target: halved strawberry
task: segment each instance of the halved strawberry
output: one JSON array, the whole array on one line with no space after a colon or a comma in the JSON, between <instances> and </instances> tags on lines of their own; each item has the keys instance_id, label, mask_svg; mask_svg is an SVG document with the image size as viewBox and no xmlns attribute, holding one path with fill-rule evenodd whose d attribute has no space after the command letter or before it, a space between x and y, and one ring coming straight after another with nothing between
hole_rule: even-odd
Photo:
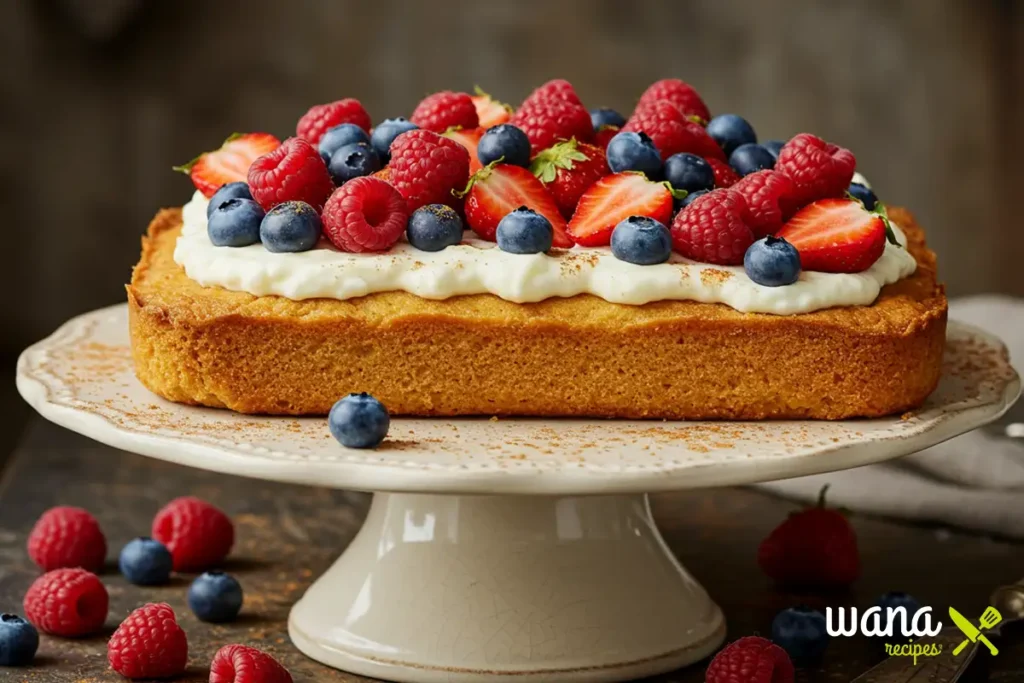
<instances>
[{"instance_id":1,"label":"halved strawberry","mask_svg":"<svg viewBox=\"0 0 1024 683\"><path fill-rule=\"evenodd\" d=\"M822 199L807 206L796 213L781 229L776 235L788 241L798 250L803 270L839 273L856 273L866 270L882 255L887 240L885 220L880 214L869 212L857 200L843 199Z\"/></svg>"},{"instance_id":2,"label":"halved strawberry","mask_svg":"<svg viewBox=\"0 0 1024 683\"><path fill-rule=\"evenodd\" d=\"M642 173L624 172L605 176L592 185L582 196L568 225L569 236L577 244L588 246L606 246L610 244L612 231L618 223L632 216L647 216L667 225L672 218L673 196L665 184L650 181Z\"/></svg>"},{"instance_id":3,"label":"halved strawberry","mask_svg":"<svg viewBox=\"0 0 1024 683\"><path fill-rule=\"evenodd\" d=\"M484 126L471 129L455 128L451 128L442 135L454 140L466 148L469 153L470 161L469 172L472 174L484 167L480 162L477 153L477 147L482 136L485 131Z\"/></svg>"},{"instance_id":4,"label":"halved strawberry","mask_svg":"<svg viewBox=\"0 0 1024 683\"><path fill-rule=\"evenodd\" d=\"M228 138L218 150L203 153L191 161L181 166L173 167L173 170L190 175L195 187L209 199L223 184L238 181L247 181L248 168L254 160L279 147L281 143L279 139L269 133L235 133Z\"/></svg>"},{"instance_id":5,"label":"halved strawberry","mask_svg":"<svg viewBox=\"0 0 1024 683\"><path fill-rule=\"evenodd\" d=\"M511 118L512 112L512 108L508 105L493 98L487 93L477 86L474 89L474 94L471 98L477 111L480 126L485 129L507 122Z\"/></svg>"},{"instance_id":6,"label":"halved strawberry","mask_svg":"<svg viewBox=\"0 0 1024 683\"><path fill-rule=\"evenodd\" d=\"M553 199L540 181L526 168L496 162L485 167L472 176L466 190L459 194L465 197L465 213L467 224L483 239L495 241L498 222L509 213L520 207L525 206L542 215L550 221L553 229L553 246L567 248L573 245L566 232L566 223Z\"/></svg>"}]
</instances>

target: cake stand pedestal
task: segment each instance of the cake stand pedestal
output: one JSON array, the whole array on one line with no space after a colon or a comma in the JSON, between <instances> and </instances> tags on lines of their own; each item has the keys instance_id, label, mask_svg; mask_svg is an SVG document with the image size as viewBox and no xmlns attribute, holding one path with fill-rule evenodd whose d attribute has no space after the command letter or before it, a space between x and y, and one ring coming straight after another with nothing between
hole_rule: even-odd
<instances>
[{"instance_id":1,"label":"cake stand pedestal","mask_svg":"<svg viewBox=\"0 0 1024 683\"><path fill-rule=\"evenodd\" d=\"M150 395L134 378L128 344L126 307L117 306L78 317L21 354L17 383L24 398L46 418L111 446L193 467L278 481L377 492L364 526L333 567L310 587L290 613L289 632L298 649L324 664L376 678L415 683L521 681L621 681L671 670L703 659L721 645L726 629L721 611L665 547L652 518L646 496L649 492L741 484L832 471L886 460L927 447L998 418L1020 394L1020 384L999 341L975 328L950 324L942 382L922 409L896 418L825 423L808 421L741 423L494 419L395 419L387 441L376 451L346 450L331 439L324 419L267 418L172 404Z\"/></svg>"}]
</instances>

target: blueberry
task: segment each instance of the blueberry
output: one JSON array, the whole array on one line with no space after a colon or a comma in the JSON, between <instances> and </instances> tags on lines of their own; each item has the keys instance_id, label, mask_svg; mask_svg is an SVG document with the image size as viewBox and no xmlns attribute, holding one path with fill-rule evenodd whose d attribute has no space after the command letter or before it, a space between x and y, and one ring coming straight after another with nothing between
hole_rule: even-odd
<instances>
[{"instance_id":1,"label":"blueberry","mask_svg":"<svg viewBox=\"0 0 1024 683\"><path fill-rule=\"evenodd\" d=\"M153 539L145 537L139 537L126 544L120 553L118 563L120 571L130 583L138 585L158 585L168 583L173 566L173 559L171 553L165 545Z\"/></svg>"},{"instance_id":2,"label":"blueberry","mask_svg":"<svg viewBox=\"0 0 1024 683\"><path fill-rule=\"evenodd\" d=\"M920 602L912 596L904 592L898 591L892 591L880 596L876 603L877 606L882 608L883 612L882 618L884 624L886 619L886 609L891 608L905 607L907 615L907 623L909 624L916 612L920 610L922 606Z\"/></svg>"},{"instance_id":3,"label":"blueberry","mask_svg":"<svg viewBox=\"0 0 1024 683\"><path fill-rule=\"evenodd\" d=\"M464 229L462 220L456 211L447 205L439 204L430 204L422 207L413 212L408 221L406 230L409 243L414 247L423 251L434 252L440 251L461 241Z\"/></svg>"},{"instance_id":4,"label":"blueberry","mask_svg":"<svg viewBox=\"0 0 1024 683\"><path fill-rule=\"evenodd\" d=\"M377 154L369 144L361 142L343 146L336 150L332 156L328 166L328 169L335 184L339 186L354 178L368 175L375 172L381 168L380 160Z\"/></svg>"},{"instance_id":5,"label":"blueberry","mask_svg":"<svg viewBox=\"0 0 1024 683\"><path fill-rule=\"evenodd\" d=\"M260 242L260 227L265 215L263 209L252 199L233 198L225 201L213 212L208 221L207 233L213 245L228 247L243 247Z\"/></svg>"},{"instance_id":6,"label":"blueberry","mask_svg":"<svg viewBox=\"0 0 1024 683\"><path fill-rule=\"evenodd\" d=\"M553 240L553 229L549 219L524 206L522 206L503 217L497 226L496 239L499 249L506 252L520 254L534 254L546 252L551 249Z\"/></svg>"},{"instance_id":7,"label":"blueberry","mask_svg":"<svg viewBox=\"0 0 1024 683\"><path fill-rule=\"evenodd\" d=\"M814 663L820 659L827 647L829 639L826 627L826 619L821 612L805 607L796 607L783 610L774 618L771 628L771 640L785 650L796 664Z\"/></svg>"},{"instance_id":8,"label":"blueberry","mask_svg":"<svg viewBox=\"0 0 1024 683\"><path fill-rule=\"evenodd\" d=\"M328 422L332 435L343 445L350 448L374 448L381 443L387 434L390 422L388 411L382 403L366 392L357 394L353 393L339 400L331 409Z\"/></svg>"},{"instance_id":9,"label":"blueberry","mask_svg":"<svg viewBox=\"0 0 1024 683\"><path fill-rule=\"evenodd\" d=\"M709 163L701 157L687 153L679 153L670 157L665 161L664 170L665 179L677 190L684 190L690 193L702 190L708 190L713 189L715 180L713 171Z\"/></svg>"},{"instance_id":10,"label":"blueberry","mask_svg":"<svg viewBox=\"0 0 1024 683\"><path fill-rule=\"evenodd\" d=\"M761 144L764 148L768 150L777 161L782 148L785 144L785 142L780 140L770 140L762 143Z\"/></svg>"},{"instance_id":11,"label":"blueberry","mask_svg":"<svg viewBox=\"0 0 1024 683\"><path fill-rule=\"evenodd\" d=\"M744 257L744 266L746 273L755 283L768 287L774 287L788 285L797 281L801 270L801 264L799 254L796 248L782 237L767 236L753 243L747 250Z\"/></svg>"},{"instance_id":12,"label":"blueberry","mask_svg":"<svg viewBox=\"0 0 1024 683\"><path fill-rule=\"evenodd\" d=\"M531 148L529 139L521 129L511 124L506 123L489 128L481 137L477 147L477 155L480 162L485 166L502 158L504 163L525 167L529 166Z\"/></svg>"},{"instance_id":13,"label":"blueberry","mask_svg":"<svg viewBox=\"0 0 1024 683\"><path fill-rule=\"evenodd\" d=\"M265 216L260 226L260 238L267 250L271 252L303 252L312 249L320 238L322 227L321 219L317 211L307 203L298 201L288 201L273 207Z\"/></svg>"},{"instance_id":14,"label":"blueberry","mask_svg":"<svg viewBox=\"0 0 1024 683\"><path fill-rule=\"evenodd\" d=\"M595 132L599 131L603 126L612 126L618 128L624 127L626 119L618 112L610 108L597 108L589 111L593 128Z\"/></svg>"},{"instance_id":15,"label":"blueberry","mask_svg":"<svg viewBox=\"0 0 1024 683\"><path fill-rule=\"evenodd\" d=\"M617 173L631 170L643 172L650 178L660 177L662 166L660 154L650 138L645 133L627 132L621 132L614 136L608 144L606 152L609 165L612 171Z\"/></svg>"},{"instance_id":16,"label":"blueberry","mask_svg":"<svg viewBox=\"0 0 1024 683\"><path fill-rule=\"evenodd\" d=\"M729 158L729 165L741 176L745 176L760 170L773 168L775 164L775 157L763 146L753 143L747 143L736 148Z\"/></svg>"},{"instance_id":17,"label":"blueberry","mask_svg":"<svg viewBox=\"0 0 1024 683\"><path fill-rule=\"evenodd\" d=\"M228 574L218 571L208 571L197 577L190 586L187 597L189 606L198 619L205 622L220 623L233 621L238 615L243 603L243 591L238 581Z\"/></svg>"},{"instance_id":18,"label":"blueberry","mask_svg":"<svg viewBox=\"0 0 1024 683\"><path fill-rule=\"evenodd\" d=\"M705 130L719 145L728 158L740 145L757 142L756 132L746 120L736 114L723 114L710 119Z\"/></svg>"},{"instance_id":19,"label":"blueberry","mask_svg":"<svg viewBox=\"0 0 1024 683\"><path fill-rule=\"evenodd\" d=\"M321 156L324 160L325 164L329 164L334 153L341 148L351 144L364 143L370 145L370 137L364 130L355 124L343 123L327 130L321 138L318 147Z\"/></svg>"},{"instance_id":20,"label":"blueberry","mask_svg":"<svg viewBox=\"0 0 1024 683\"><path fill-rule=\"evenodd\" d=\"M616 224L611 237L611 250L615 257L623 261L640 265L652 265L666 262L671 254L672 246L670 231L661 223L653 218L644 216L632 216Z\"/></svg>"},{"instance_id":21,"label":"blueberry","mask_svg":"<svg viewBox=\"0 0 1024 683\"><path fill-rule=\"evenodd\" d=\"M848 191L853 197L861 202L868 211L873 211L876 207L878 199L874 192L866 186L860 183L852 182L849 186Z\"/></svg>"},{"instance_id":22,"label":"blueberry","mask_svg":"<svg viewBox=\"0 0 1024 683\"><path fill-rule=\"evenodd\" d=\"M30 664L35 656L39 643L39 635L37 629L30 623L21 617L16 615L4 613L0 617L0 666L12 667Z\"/></svg>"},{"instance_id":23,"label":"blueberry","mask_svg":"<svg viewBox=\"0 0 1024 683\"><path fill-rule=\"evenodd\" d=\"M371 144L373 148L377 153L382 163L387 163L390 159L390 147L395 138L399 135L410 130L418 129L417 125L401 117L393 119L386 119L373 129L371 136Z\"/></svg>"},{"instance_id":24,"label":"blueberry","mask_svg":"<svg viewBox=\"0 0 1024 683\"><path fill-rule=\"evenodd\" d=\"M207 211L207 218L209 219L214 211L229 199L253 199L247 182L237 181L222 185L209 200Z\"/></svg>"}]
</instances>

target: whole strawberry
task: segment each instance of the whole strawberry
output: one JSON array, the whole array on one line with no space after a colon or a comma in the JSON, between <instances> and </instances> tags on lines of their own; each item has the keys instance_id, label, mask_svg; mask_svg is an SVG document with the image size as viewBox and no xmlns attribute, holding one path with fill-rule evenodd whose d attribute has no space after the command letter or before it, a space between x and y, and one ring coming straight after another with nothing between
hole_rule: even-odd
<instances>
[{"instance_id":1,"label":"whole strawberry","mask_svg":"<svg viewBox=\"0 0 1024 683\"><path fill-rule=\"evenodd\" d=\"M408 120L425 130L442 133L452 127L467 129L474 129L480 125L476 107L470 95L465 93L449 91L443 91L431 95L420 102Z\"/></svg>"},{"instance_id":2,"label":"whole strawberry","mask_svg":"<svg viewBox=\"0 0 1024 683\"><path fill-rule=\"evenodd\" d=\"M343 123L350 123L356 125L369 133L372 124L370 117L358 99L347 98L338 101L313 106L299 120L296 129L296 135L315 146L326 131Z\"/></svg>"},{"instance_id":3,"label":"whole strawberry","mask_svg":"<svg viewBox=\"0 0 1024 683\"><path fill-rule=\"evenodd\" d=\"M792 514L761 543L758 550L758 564L767 576L784 585L804 587L839 588L848 586L860 576L860 562L856 534L846 518L837 510L825 507L826 486L821 492L817 505Z\"/></svg>"},{"instance_id":4,"label":"whole strawberry","mask_svg":"<svg viewBox=\"0 0 1024 683\"><path fill-rule=\"evenodd\" d=\"M272 151L254 160L248 168L248 184L253 198L266 212L285 201L302 201L320 210L333 189L331 177L317 148L302 138L289 139Z\"/></svg>"},{"instance_id":5,"label":"whole strawberry","mask_svg":"<svg viewBox=\"0 0 1024 683\"><path fill-rule=\"evenodd\" d=\"M777 232L782 226L784 221L789 219L795 209L792 197L794 190L792 181L786 175L770 170L761 170L744 177L732 186L732 190L739 193L745 199L749 212L748 224L757 239Z\"/></svg>"},{"instance_id":6,"label":"whole strawberry","mask_svg":"<svg viewBox=\"0 0 1024 683\"><path fill-rule=\"evenodd\" d=\"M531 93L509 121L525 132L531 143L531 153L536 154L558 142L573 139L586 142L592 139L594 132L589 113L582 104L571 85L565 80L554 80L543 85Z\"/></svg>"},{"instance_id":7,"label":"whole strawberry","mask_svg":"<svg viewBox=\"0 0 1024 683\"><path fill-rule=\"evenodd\" d=\"M462 190L468 181L470 162L468 150L459 143L431 131L419 129L409 131L398 136L391 145L390 182L405 198L409 214L427 204L445 204L458 210L462 204L453 194L453 190Z\"/></svg>"},{"instance_id":8,"label":"whole strawberry","mask_svg":"<svg viewBox=\"0 0 1024 683\"><path fill-rule=\"evenodd\" d=\"M748 636L737 640L723 648L713 659L706 670L705 683L793 683L795 674L794 666L785 650L764 638L756 636Z\"/></svg>"},{"instance_id":9,"label":"whole strawberry","mask_svg":"<svg viewBox=\"0 0 1024 683\"><path fill-rule=\"evenodd\" d=\"M236 644L224 646L215 653L210 668L210 683L292 683L292 678L288 670L268 654L254 648Z\"/></svg>"},{"instance_id":10,"label":"whole strawberry","mask_svg":"<svg viewBox=\"0 0 1024 683\"><path fill-rule=\"evenodd\" d=\"M686 116L695 116L705 123L711 119L709 110L695 89L687 83L678 79L664 79L654 83L641 95L638 106L659 102L667 102L675 107Z\"/></svg>"},{"instance_id":11,"label":"whole strawberry","mask_svg":"<svg viewBox=\"0 0 1024 683\"><path fill-rule=\"evenodd\" d=\"M717 189L698 197L677 214L670 229L674 249L680 254L695 261L723 265L742 265L747 248L754 242L754 236L748 224L749 215L745 200L740 194L731 189Z\"/></svg>"},{"instance_id":12,"label":"whole strawberry","mask_svg":"<svg viewBox=\"0 0 1024 683\"><path fill-rule=\"evenodd\" d=\"M40 630L50 634L66 637L78 637L94 633L103 626L108 612L109 598L107 590L97 576L81 568L61 568L49 572L37 578L26 592L23 605L27 619Z\"/></svg>"},{"instance_id":13,"label":"whole strawberry","mask_svg":"<svg viewBox=\"0 0 1024 683\"><path fill-rule=\"evenodd\" d=\"M711 167L714 175L716 188L727 188L731 187L740 180L740 177L729 164L716 158L706 158L706 160Z\"/></svg>"},{"instance_id":14,"label":"whole strawberry","mask_svg":"<svg viewBox=\"0 0 1024 683\"><path fill-rule=\"evenodd\" d=\"M195 497L188 496L172 500L159 511L153 521L151 533L153 538L166 546L172 553L174 571L196 571L216 566L226 558L234 542L234 527L226 514L212 504Z\"/></svg>"},{"instance_id":15,"label":"whole strawberry","mask_svg":"<svg viewBox=\"0 0 1024 683\"><path fill-rule=\"evenodd\" d=\"M623 131L644 132L651 138L661 154L663 160L677 153L686 152L707 158L725 161L724 153L720 147L701 125L688 119L686 115L669 102L661 101L639 104L624 127Z\"/></svg>"},{"instance_id":16,"label":"whole strawberry","mask_svg":"<svg viewBox=\"0 0 1024 683\"><path fill-rule=\"evenodd\" d=\"M170 678L182 674L187 666L188 648L186 635L177 623L172 607L163 603L149 603L131 612L120 625L108 641L108 660L114 671L130 679Z\"/></svg>"},{"instance_id":17,"label":"whole strawberry","mask_svg":"<svg viewBox=\"0 0 1024 683\"><path fill-rule=\"evenodd\" d=\"M83 508L60 506L46 511L35 524L28 538L28 555L44 571L65 567L81 567L93 572L101 570L105 561L107 546L105 538L95 518Z\"/></svg>"},{"instance_id":18,"label":"whole strawberry","mask_svg":"<svg viewBox=\"0 0 1024 683\"><path fill-rule=\"evenodd\" d=\"M794 183L794 200L797 206L803 206L818 199L842 197L849 186L856 168L856 157L848 150L826 142L820 138L806 132L795 136L785 144L779 154L774 170L786 174Z\"/></svg>"},{"instance_id":19,"label":"whole strawberry","mask_svg":"<svg viewBox=\"0 0 1024 683\"><path fill-rule=\"evenodd\" d=\"M586 143L579 143L573 139L555 145L537 154L531 162L530 169L545 186L554 199L560 211L565 218L570 218L575 210L580 198L588 188L601 178L610 173L603 148Z\"/></svg>"}]
</instances>

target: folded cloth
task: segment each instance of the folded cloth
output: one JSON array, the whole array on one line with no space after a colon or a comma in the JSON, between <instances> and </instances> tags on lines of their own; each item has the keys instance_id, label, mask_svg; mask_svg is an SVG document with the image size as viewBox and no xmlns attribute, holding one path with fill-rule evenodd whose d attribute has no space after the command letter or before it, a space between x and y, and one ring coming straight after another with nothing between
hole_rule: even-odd
<instances>
[{"instance_id":1,"label":"folded cloth","mask_svg":"<svg viewBox=\"0 0 1024 683\"><path fill-rule=\"evenodd\" d=\"M787 498L812 503L824 485L829 484L829 504L860 512L934 523L1016 538L1024 537L1024 438L1009 438L1006 432L1018 433L1022 428L1015 426L1010 429L978 429L935 446L893 461L844 471L758 484L756 488ZM1019 375L1024 373L1024 300L1001 296L985 295L950 301L950 317L988 330L1003 340L1009 350L1011 361ZM1019 407L1010 414L1020 414Z\"/></svg>"}]
</instances>

